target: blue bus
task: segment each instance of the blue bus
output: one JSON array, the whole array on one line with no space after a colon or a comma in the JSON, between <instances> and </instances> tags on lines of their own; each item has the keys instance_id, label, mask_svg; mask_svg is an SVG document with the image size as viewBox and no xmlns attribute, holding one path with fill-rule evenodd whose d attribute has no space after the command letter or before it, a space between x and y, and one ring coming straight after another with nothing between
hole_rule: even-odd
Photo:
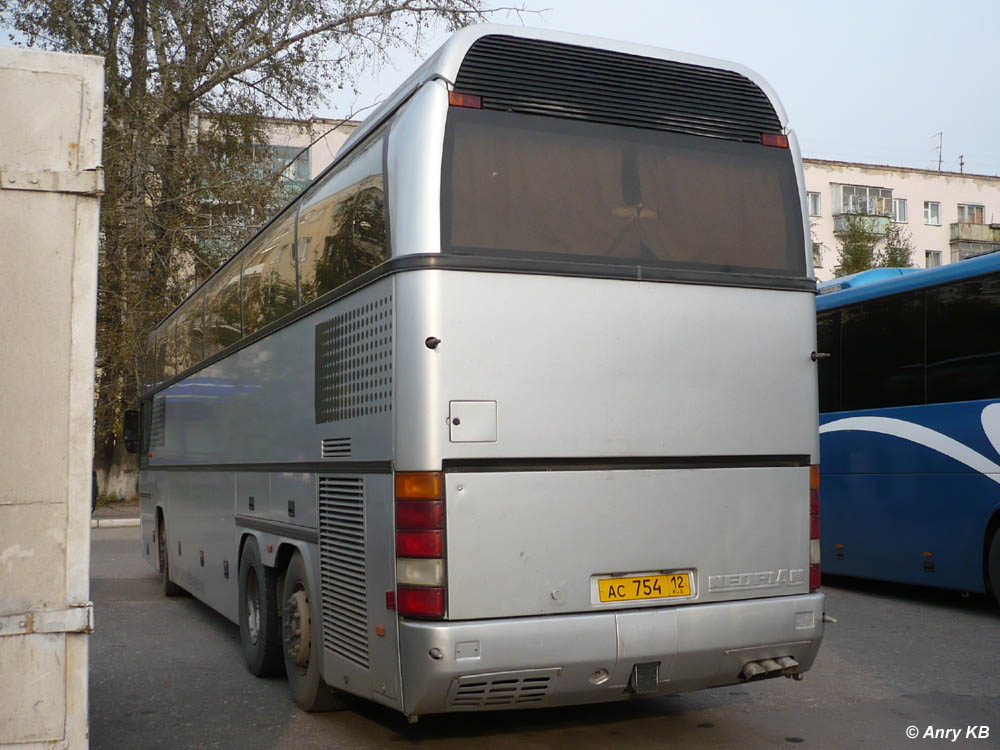
<instances>
[{"instance_id":1,"label":"blue bus","mask_svg":"<svg viewBox=\"0 0 1000 750\"><path fill-rule=\"evenodd\" d=\"M904 274L886 274L882 269L820 284L817 300L817 351L831 356L819 358L822 572L991 594L1000 602L1000 252L937 268Z\"/></svg>"}]
</instances>

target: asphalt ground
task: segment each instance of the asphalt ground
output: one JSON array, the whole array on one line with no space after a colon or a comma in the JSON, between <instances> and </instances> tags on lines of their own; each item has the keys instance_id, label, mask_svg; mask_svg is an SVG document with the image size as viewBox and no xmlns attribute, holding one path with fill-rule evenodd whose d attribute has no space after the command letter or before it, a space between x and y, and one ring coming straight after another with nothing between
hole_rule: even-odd
<instances>
[{"instance_id":1,"label":"asphalt ground","mask_svg":"<svg viewBox=\"0 0 1000 750\"><path fill-rule=\"evenodd\" d=\"M412 727L396 712L359 699L350 699L350 710L311 715L300 712L290 699L283 679L256 679L244 668L237 626L191 597L167 599L160 594L158 576L139 555L139 528L92 529L91 596L95 603L96 627L90 647L90 723L92 748L390 748L416 746L431 748L687 748L776 747L851 748L1000 747L1000 607L985 596L851 580L826 580L827 612L839 621L829 625L815 666L800 683L783 679L672 696L595 706L423 717ZM922 738L928 730L959 730L959 740ZM988 726L989 737L967 738L968 727ZM917 727L918 739L907 738L909 727Z\"/></svg>"}]
</instances>

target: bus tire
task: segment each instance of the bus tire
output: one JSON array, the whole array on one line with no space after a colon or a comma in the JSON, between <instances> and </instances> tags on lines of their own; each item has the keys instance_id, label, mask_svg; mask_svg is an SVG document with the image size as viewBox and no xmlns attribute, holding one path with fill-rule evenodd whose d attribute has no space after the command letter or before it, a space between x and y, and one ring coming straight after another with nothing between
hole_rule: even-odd
<instances>
[{"instance_id":1,"label":"bus tire","mask_svg":"<svg viewBox=\"0 0 1000 750\"><path fill-rule=\"evenodd\" d=\"M994 532L987 554L987 571L989 587L994 598L999 605L1000 603L1000 528Z\"/></svg>"},{"instance_id":2,"label":"bus tire","mask_svg":"<svg viewBox=\"0 0 1000 750\"><path fill-rule=\"evenodd\" d=\"M169 568L169 561L165 523L161 514L158 519L157 530L157 540L158 552L161 576L161 586L163 595L167 597L176 597L185 594L184 590L170 579Z\"/></svg>"},{"instance_id":3,"label":"bus tire","mask_svg":"<svg viewBox=\"0 0 1000 750\"><path fill-rule=\"evenodd\" d=\"M256 538L250 536L244 546L239 569L239 620L241 644L248 669L256 677L269 677L283 674L284 664L277 592L278 576L275 569L263 566Z\"/></svg>"},{"instance_id":4,"label":"bus tire","mask_svg":"<svg viewBox=\"0 0 1000 750\"><path fill-rule=\"evenodd\" d=\"M282 638L285 668L291 693L296 704L303 710L309 712L329 711L343 707L340 701L322 679L321 674L322 647L317 603L311 601L311 590L304 562L299 551L295 551L290 560L282 581L281 592L282 603L281 610Z\"/></svg>"}]
</instances>

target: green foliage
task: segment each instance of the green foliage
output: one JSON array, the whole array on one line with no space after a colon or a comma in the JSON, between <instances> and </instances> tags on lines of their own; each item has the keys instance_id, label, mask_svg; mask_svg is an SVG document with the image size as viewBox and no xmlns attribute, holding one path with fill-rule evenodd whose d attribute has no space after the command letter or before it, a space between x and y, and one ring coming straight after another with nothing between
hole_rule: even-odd
<instances>
[{"instance_id":1,"label":"green foliage","mask_svg":"<svg viewBox=\"0 0 1000 750\"><path fill-rule=\"evenodd\" d=\"M379 65L395 47L411 47L435 24L455 29L498 9L521 13L521 8L484 9L482 0L309 0L155 1L135 0L0 0L0 24L20 32L30 47L103 56L105 76L104 135L105 194L102 200L97 339L99 380L96 419L96 459L102 467L126 462L119 436L123 411L133 406L140 388L144 341L150 329L288 199L287 188L261 164L269 153L263 117L270 115L308 116L330 89L352 82L362 70ZM289 291L275 286L268 313L286 308ZM239 320L238 300L217 315L231 323Z\"/></svg>"},{"instance_id":2,"label":"green foliage","mask_svg":"<svg viewBox=\"0 0 1000 750\"><path fill-rule=\"evenodd\" d=\"M912 255L914 248L909 233L899 225L890 222L884 234L879 231L880 218L861 214L845 214L846 230L839 234L838 265L835 270L835 275L839 277L878 267L912 267Z\"/></svg>"}]
</instances>

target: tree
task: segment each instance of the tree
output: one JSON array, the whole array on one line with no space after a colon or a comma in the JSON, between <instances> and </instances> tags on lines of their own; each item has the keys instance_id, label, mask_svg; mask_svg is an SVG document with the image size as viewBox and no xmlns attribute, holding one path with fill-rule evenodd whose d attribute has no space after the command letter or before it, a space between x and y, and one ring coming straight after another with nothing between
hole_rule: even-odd
<instances>
[{"instance_id":1,"label":"tree","mask_svg":"<svg viewBox=\"0 0 1000 750\"><path fill-rule=\"evenodd\" d=\"M288 199L278 175L261 169L268 153L262 118L269 115L308 116L331 87L351 85L361 71L381 63L394 47L415 48L431 26L459 27L504 9L519 14L523 8L484 8L484 0L237 0L103 0L0 0L0 23L21 33L29 46L105 57L104 160L106 189L102 202L97 339L99 372L95 457L101 467L122 466L128 461L119 437L123 412L134 405L140 386L143 341L154 325Z\"/></svg>"},{"instance_id":2,"label":"tree","mask_svg":"<svg viewBox=\"0 0 1000 750\"><path fill-rule=\"evenodd\" d=\"M912 254L914 249L910 235L900 225L890 222L886 230L881 233L879 226L881 217L858 214L845 214L846 227L839 237L838 262L835 275L839 277L878 267L912 267Z\"/></svg>"}]
</instances>

